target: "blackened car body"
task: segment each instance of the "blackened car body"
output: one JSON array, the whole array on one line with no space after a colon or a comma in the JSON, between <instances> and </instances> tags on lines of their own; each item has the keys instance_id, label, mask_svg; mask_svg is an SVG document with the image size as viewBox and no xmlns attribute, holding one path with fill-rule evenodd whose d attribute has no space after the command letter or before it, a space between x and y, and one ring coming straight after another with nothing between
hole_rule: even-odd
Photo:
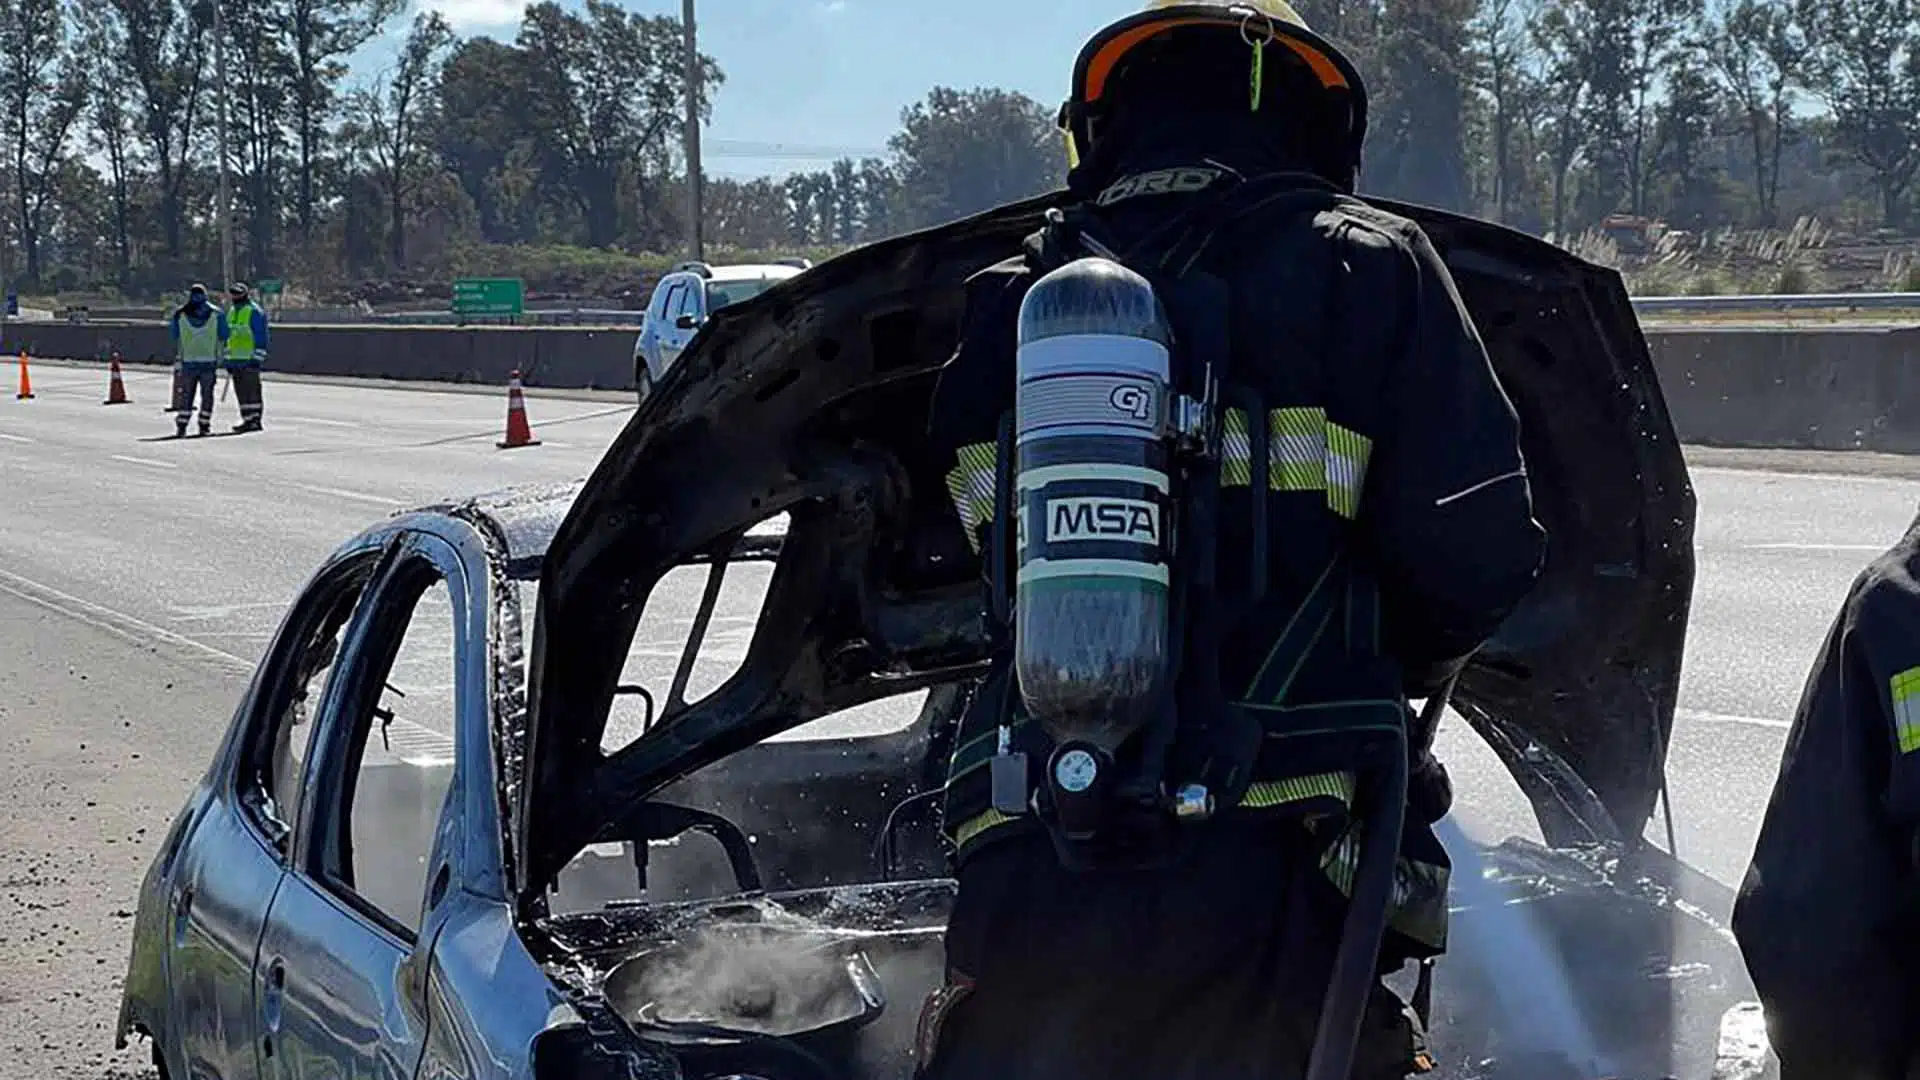
<instances>
[{"instance_id":1,"label":"blackened car body","mask_svg":"<svg viewBox=\"0 0 1920 1080\"><path fill-rule=\"evenodd\" d=\"M963 279L1036 228L1051 196L853 251L749 301L715 312L583 485L493 495L393 516L345 545L321 567L286 616L210 769L174 823L142 887L119 1031L151 1037L156 1059L174 1080L320 1074L397 1078L907 1078L920 1000L941 978L940 935L953 894L931 815L956 716L987 651L976 572L924 433L928 397L960 324ZM1645 346L1618 277L1536 240L1477 221L1395 205L1422 223L1451 267L1523 420L1538 513L1554 538L1540 586L1463 675L1452 704L1504 761L1533 806L1545 844L1513 839L1480 852L1493 876L1510 880L1575 979L1571 992L1607 1065L1620 1075L1704 1077L1712 1070L1722 1014L1752 995L1722 917L1732 896L1642 840L1661 788L1692 586L1693 492ZM1501 956L1474 952L1487 913L1463 890L1431 1005L1443 1075L1477 1075L1517 1050L1498 1013Z\"/></svg>"}]
</instances>

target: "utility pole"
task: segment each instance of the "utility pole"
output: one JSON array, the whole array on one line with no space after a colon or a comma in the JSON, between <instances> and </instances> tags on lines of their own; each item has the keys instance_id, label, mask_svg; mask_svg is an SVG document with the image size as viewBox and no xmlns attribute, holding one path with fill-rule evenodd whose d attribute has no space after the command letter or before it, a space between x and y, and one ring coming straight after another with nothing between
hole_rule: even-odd
<instances>
[{"instance_id":1,"label":"utility pole","mask_svg":"<svg viewBox=\"0 0 1920 1080\"><path fill-rule=\"evenodd\" d=\"M223 291L234 282L234 257L228 151L229 101L223 10L225 0L213 0L213 33L215 44L217 95L217 142L218 168L217 215L220 233L222 282L219 287Z\"/></svg>"},{"instance_id":2,"label":"utility pole","mask_svg":"<svg viewBox=\"0 0 1920 1080\"><path fill-rule=\"evenodd\" d=\"M695 16L695 0L682 0L684 33L685 97L685 151L688 177L689 259L704 260L702 192L702 171L700 146L699 91L700 77Z\"/></svg>"}]
</instances>

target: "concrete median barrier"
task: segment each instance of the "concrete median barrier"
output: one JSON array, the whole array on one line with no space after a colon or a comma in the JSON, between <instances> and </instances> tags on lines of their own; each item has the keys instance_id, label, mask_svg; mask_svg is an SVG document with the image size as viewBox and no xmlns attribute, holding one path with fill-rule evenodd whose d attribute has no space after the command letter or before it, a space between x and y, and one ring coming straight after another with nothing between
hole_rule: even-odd
<instances>
[{"instance_id":1,"label":"concrete median barrier","mask_svg":"<svg viewBox=\"0 0 1920 1080\"><path fill-rule=\"evenodd\" d=\"M1749 328L1661 328L1645 334L1680 436L1691 443L1727 446L1920 453L1920 328L1835 327L1815 329Z\"/></svg>"},{"instance_id":2,"label":"concrete median barrier","mask_svg":"<svg viewBox=\"0 0 1920 1080\"><path fill-rule=\"evenodd\" d=\"M1646 337L1680 435L1688 442L1708 445L1920 453L1920 327L1648 327ZM274 328L269 372L505 386L509 372L519 370L528 388L631 389L633 328L547 327L406 327L285 325ZM7 324L0 354L11 355L24 347L39 357L103 360L117 350L127 364L171 364L172 350L164 324Z\"/></svg>"},{"instance_id":3,"label":"concrete median barrier","mask_svg":"<svg viewBox=\"0 0 1920 1080\"><path fill-rule=\"evenodd\" d=\"M425 327L315 326L284 325L273 327L268 371L297 374L504 385L510 371L519 370L527 386L580 389L629 389L632 385L632 353L636 331L622 328ZM0 352L10 356L25 347L32 355L54 358L104 360L117 350L126 364L172 364L173 350L165 325L115 324L7 324Z\"/></svg>"}]
</instances>

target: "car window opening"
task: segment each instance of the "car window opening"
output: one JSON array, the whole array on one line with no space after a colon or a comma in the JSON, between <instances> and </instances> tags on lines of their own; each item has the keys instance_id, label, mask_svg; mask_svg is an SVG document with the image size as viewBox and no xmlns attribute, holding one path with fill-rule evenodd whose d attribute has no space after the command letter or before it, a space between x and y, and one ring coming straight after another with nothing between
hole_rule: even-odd
<instances>
[{"instance_id":1,"label":"car window opening","mask_svg":"<svg viewBox=\"0 0 1920 1080\"><path fill-rule=\"evenodd\" d=\"M353 756L343 766L351 776L351 800L345 813L348 842L337 882L389 920L412 933L418 932L436 834L454 775L453 741L456 723L454 610L445 580L437 577L421 591L410 612L393 629L402 635L385 672L364 672L378 690L353 727Z\"/></svg>"}]
</instances>

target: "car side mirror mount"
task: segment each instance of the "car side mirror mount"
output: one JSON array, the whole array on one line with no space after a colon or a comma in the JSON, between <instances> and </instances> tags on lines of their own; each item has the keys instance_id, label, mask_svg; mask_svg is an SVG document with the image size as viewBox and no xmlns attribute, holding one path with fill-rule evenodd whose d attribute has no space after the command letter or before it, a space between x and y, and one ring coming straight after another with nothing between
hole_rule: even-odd
<instances>
[{"instance_id":1,"label":"car side mirror mount","mask_svg":"<svg viewBox=\"0 0 1920 1080\"><path fill-rule=\"evenodd\" d=\"M695 329L698 325L698 320L693 314L682 314L677 317L674 324L678 329L685 330L690 330Z\"/></svg>"}]
</instances>

